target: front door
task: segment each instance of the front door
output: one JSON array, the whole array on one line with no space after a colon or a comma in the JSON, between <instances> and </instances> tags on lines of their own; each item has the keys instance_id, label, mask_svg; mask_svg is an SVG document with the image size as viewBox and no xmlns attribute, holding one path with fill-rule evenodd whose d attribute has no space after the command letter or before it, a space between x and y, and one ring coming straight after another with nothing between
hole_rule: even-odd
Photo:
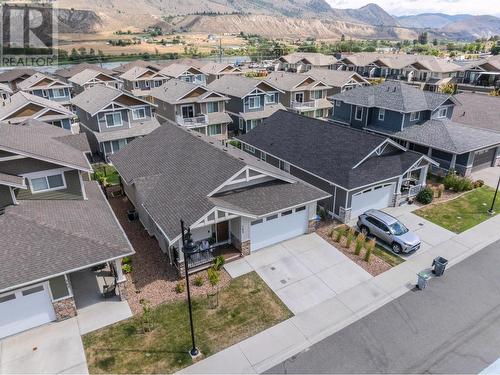
<instances>
[{"instance_id":1,"label":"front door","mask_svg":"<svg viewBox=\"0 0 500 375\"><path fill-rule=\"evenodd\" d=\"M216 224L216 231L217 239L216 237L217 242L223 242L229 240L229 232L228 221L224 221Z\"/></svg>"}]
</instances>

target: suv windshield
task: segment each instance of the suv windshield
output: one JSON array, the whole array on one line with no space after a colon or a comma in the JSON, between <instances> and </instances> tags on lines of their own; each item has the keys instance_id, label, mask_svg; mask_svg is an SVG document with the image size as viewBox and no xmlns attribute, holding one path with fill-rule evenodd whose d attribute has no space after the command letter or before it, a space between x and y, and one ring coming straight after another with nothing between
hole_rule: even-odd
<instances>
[{"instance_id":1,"label":"suv windshield","mask_svg":"<svg viewBox=\"0 0 500 375\"><path fill-rule=\"evenodd\" d=\"M404 234L408 232L408 230L403 224L399 222L392 223L389 227L392 233L397 236Z\"/></svg>"}]
</instances>

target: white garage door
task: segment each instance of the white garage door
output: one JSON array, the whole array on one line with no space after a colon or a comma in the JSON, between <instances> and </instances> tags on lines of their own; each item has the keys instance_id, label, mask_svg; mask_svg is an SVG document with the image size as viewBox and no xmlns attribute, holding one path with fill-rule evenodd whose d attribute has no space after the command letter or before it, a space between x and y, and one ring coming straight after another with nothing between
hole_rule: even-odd
<instances>
[{"instance_id":1,"label":"white garage door","mask_svg":"<svg viewBox=\"0 0 500 375\"><path fill-rule=\"evenodd\" d=\"M45 284L40 284L25 288L6 294L0 295L0 338L8 336L52 321L56 318L49 293Z\"/></svg>"},{"instance_id":2,"label":"white garage door","mask_svg":"<svg viewBox=\"0 0 500 375\"><path fill-rule=\"evenodd\" d=\"M395 187L395 184L385 184L369 188L353 195L351 205L351 219L354 219L364 212L369 209L379 209L388 207L390 205Z\"/></svg>"},{"instance_id":3,"label":"white garage door","mask_svg":"<svg viewBox=\"0 0 500 375\"><path fill-rule=\"evenodd\" d=\"M251 227L251 251L257 250L262 248L293 237L306 233L308 225L308 216L306 206L293 210L285 211L279 214L269 216L264 219L253 221Z\"/></svg>"}]
</instances>

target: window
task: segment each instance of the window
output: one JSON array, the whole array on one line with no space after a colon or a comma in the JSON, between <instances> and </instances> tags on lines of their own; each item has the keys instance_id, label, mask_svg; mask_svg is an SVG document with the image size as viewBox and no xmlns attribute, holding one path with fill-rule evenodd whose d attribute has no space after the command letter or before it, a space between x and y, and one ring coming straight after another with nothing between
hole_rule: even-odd
<instances>
[{"instance_id":1,"label":"window","mask_svg":"<svg viewBox=\"0 0 500 375\"><path fill-rule=\"evenodd\" d=\"M144 81L145 86L146 88L150 88L150 81Z\"/></svg>"},{"instance_id":2,"label":"window","mask_svg":"<svg viewBox=\"0 0 500 375\"><path fill-rule=\"evenodd\" d=\"M48 91L46 90L42 90L42 96L46 98L48 97Z\"/></svg>"},{"instance_id":3,"label":"window","mask_svg":"<svg viewBox=\"0 0 500 375\"><path fill-rule=\"evenodd\" d=\"M438 110L436 118L445 118L447 115L447 108L439 108L439 110Z\"/></svg>"},{"instance_id":4,"label":"window","mask_svg":"<svg viewBox=\"0 0 500 375\"><path fill-rule=\"evenodd\" d=\"M311 98L314 99L320 99L324 98L324 91L322 90L313 90L315 91L311 91Z\"/></svg>"},{"instance_id":5,"label":"window","mask_svg":"<svg viewBox=\"0 0 500 375\"><path fill-rule=\"evenodd\" d=\"M281 160L279 162L279 168L284 171L290 173L290 164Z\"/></svg>"},{"instance_id":6,"label":"window","mask_svg":"<svg viewBox=\"0 0 500 375\"><path fill-rule=\"evenodd\" d=\"M67 96L65 91L66 90L61 88L59 89L53 89L53 97L56 98L66 97Z\"/></svg>"},{"instance_id":7,"label":"window","mask_svg":"<svg viewBox=\"0 0 500 375\"><path fill-rule=\"evenodd\" d=\"M213 136L222 134L222 125L220 124L215 124L213 125L209 125L208 128L208 134L209 136Z\"/></svg>"},{"instance_id":8,"label":"window","mask_svg":"<svg viewBox=\"0 0 500 375\"><path fill-rule=\"evenodd\" d=\"M302 92L298 92L294 93L294 101L297 102L302 103L304 100L304 93Z\"/></svg>"},{"instance_id":9,"label":"window","mask_svg":"<svg viewBox=\"0 0 500 375\"><path fill-rule=\"evenodd\" d=\"M260 154L260 159L264 161L266 161L267 156L266 153L262 152Z\"/></svg>"},{"instance_id":10,"label":"window","mask_svg":"<svg viewBox=\"0 0 500 375\"><path fill-rule=\"evenodd\" d=\"M303 211L307 208L304 206L300 207L299 207L295 209L295 212L298 212Z\"/></svg>"},{"instance_id":11,"label":"window","mask_svg":"<svg viewBox=\"0 0 500 375\"><path fill-rule=\"evenodd\" d=\"M66 187L65 180L62 172L61 174L57 174L35 178L30 179L30 187L32 192L35 193L51 190L61 189Z\"/></svg>"},{"instance_id":12,"label":"window","mask_svg":"<svg viewBox=\"0 0 500 375\"><path fill-rule=\"evenodd\" d=\"M266 221L269 221L274 220L278 218L278 215L276 214L274 215L272 215L266 218Z\"/></svg>"},{"instance_id":13,"label":"window","mask_svg":"<svg viewBox=\"0 0 500 375\"><path fill-rule=\"evenodd\" d=\"M9 302L7 301L14 300L16 298L15 293L13 293L11 294L5 295L0 297L0 303Z\"/></svg>"},{"instance_id":14,"label":"window","mask_svg":"<svg viewBox=\"0 0 500 375\"><path fill-rule=\"evenodd\" d=\"M239 120L239 130L244 130L245 122L241 117Z\"/></svg>"},{"instance_id":15,"label":"window","mask_svg":"<svg viewBox=\"0 0 500 375\"><path fill-rule=\"evenodd\" d=\"M323 109L318 109L314 111L314 117L317 118L322 118L323 116Z\"/></svg>"},{"instance_id":16,"label":"window","mask_svg":"<svg viewBox=\"0 0 500 375\"><path fill-rule=\"evenodd\" d=\"M194 106L192 105L181 106L182 116L184 118L193 118L194 116Z\"/></svg>"},{"instance_id":17,"label":"window","mask_svg":"<svg viewBox=\"0 0 500 375\"><path fill-rule=\"evenodd\" d=\"M219 112L219 103L217 102L209 102L211 103L207 103L207 113L210 113Z\"/></svg>"},{"instance_id":18,"label":"window","mask_svg":"<svg viewBox=\"0 0 500 375\"><path fill-rule=\"evenodd\" d=\"M416 121L420 119L420 112L414 112L410 113L410 121Z\"/></svg>"},{"instance_id":19,"label":"window","mask_svg":"<svg viewBox=\"0 0 500 375\"><path fill-rule=\"evenodd\" d=\"M335 103L336 106L339 107L342 105L342 102L338 100L336 100Z\"/></svg>"},{"instance_id":20,"label":"window","mask_svg":"<svg viewBox=\"0 0 500 375\"><path fill-rule=\"evenodd\" d=\"M160 87L162 85L162 81L156 80L154 82L154 87Z\"/></svg>"},{"instance_id":21,"label":"window","mask_svg":"<svg viewBox=\"0 0 500 375\"><path fill-rule=\"evenodd\" d=\"M385 119L385 109L380 108L378 114L378 120L380 121L384 121Z\"/></svg>"},{"instance_id":22,"label":"window","mask_svg":"<svg viewBox=\"0 0 500 375\"><path fill-rule=\"evenodd\" d=\"M246 144L245 143L244 148L245 150L252 153L255 153L255 148L253 148L253 147Z\"/></svg>"},{"instance_id":23,"label":"window","mask_svg":"<svg viewBox=\"0 0 500 375\"><path fill-rule=\"evenodd\" d=\"M120 112L115 112L117 113L109 113L105 115L106 122L106 126L108 127L112 127L119 126L123 125L122 118L122 116Z\"/></svg>"},{"instance_id":24,"label":"window","mask_svg":"<svg viewBox=\"0 0 500 375\"><path fill-rule=\"evenodd\" d=\"M39 285L32 288L26 289L22 291L22 295L25 296L36 293L44 291L44 289L43 285Z\"/></svg>"},{"instance_id":25,"label":"window","mask_svg":"<svg viewBox=\"0 0 500 375\"><path fill-rule=\"evenodd\" d=\"M260 108L261 104L260 103L260 97L258 96L253 96L248 98L249 108L252 109Z\"/></svg>"},{"instance_id":26,"label":"window","mask_svg":"<svg viewBox=\"0 0 500 375\"><path fill-rule=\"evenodd\" d=\"M139 88L139 82L138 81L134 81L133 84L133 85L135 89Z\"/></svg>"},{"instance_id":27,"label":"window","mask_svg":"<svg viewBox=\"0 0 500 375\"><path fill-rule=\"evenodd\" d=\"M142 108L133 108L132 111L132 118L135 120L141 119L145 119L146 118L146 114L145 107L140 107Z\"/></svg>"},{"instance_id":28,"label":"window","mask_svg":"<svg viewBox=\"0 0 500 375\"><path fill-rule=\"evenodd\" d=\"M253 221L251 223L252 227L254 225L256 225L260 224L264 221L261 219Z\"/></svg>"},{"instance_id":29,"label":"window","mask_svg":"<svg viewBox=\"0 0 500 375\"><path fill-rule=\"evenodd\" d=\"M120 140L115 140L111 141L112 154L113 153L117 152L121 149L126 146L127 143L126 139L118 139Z\"/></svg>"},{"instance_id":30,"label":"window","mask_svg":"<svg viewBox=\"0 0 500 375\"><path fill-rule=\"evenodd\" d=\"M355 108L355 120L362 120L363 114L363 107L357 106Z\"/></svg>"},{"instance_id":31,"label":"window","mask_svg":"<svg viewBox=\"0 0 500 375\"><path fill-rule=\"evenodd\" d=\"M265 104L272 104L276 102L275 96L274 92L273 94L266 94L265 97Z\"/></svg>"},{"instance_id":32,"label":"window","mask_svg":"<svg viewBox=\"0 0 500 375\"><path fill-rule=\"evenodd\" d=\"M287 216L291 214L292 214L293 211L291 210L287 210L289 211L285 211L281 213L281 216Z\"/></svg>"},{"instance_id":33,"label":"window","mask_svg":"<svg viewBox=\"0 0 500 375\"><path fill-rule=\"evenodd\" d=\"M56 277L49 280L49 284L52 296L54 300L57 300L66 297L70 296L70 291L69 291L66 279L67 278L63 275Z\"/></svg>"}]
</instances>

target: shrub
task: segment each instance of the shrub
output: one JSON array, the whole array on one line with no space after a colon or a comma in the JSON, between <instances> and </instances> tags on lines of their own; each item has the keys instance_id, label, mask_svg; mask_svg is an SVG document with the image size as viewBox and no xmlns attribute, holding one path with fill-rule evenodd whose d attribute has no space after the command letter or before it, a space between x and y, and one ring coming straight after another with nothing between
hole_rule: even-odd
<instances>
[{"instance_id":1,"label":"shrub","mask_svg":"<svg viewBox=\"0 0 500 375\"><path fill-rule=\"evenodd\" d=\"M196 286L201 287L204 283L204 278L200 275L199 275L195 277L193 283Z\"/></svg>"},{"instance_id":2,"label":"shrub","mask_svg":"<svg viewBox=\"0 0 500 375\"><path fill-rule=\"evenodd\" d=\"M483 186L484 185L484 181L480 179L479 179L475 181L473 185L474 188L478 188Z\"/></svg>"},{"instance_id":3,"label":"shrub","mask_svg":"<svg viewBox=\"0 0 500 375\"><path fill-rule=\"evenodd\" d=\"M210 283L213 286L211 287L216 287L220 281L220 275L219 271L214 268L215 267L210 267L207 271L208 278Z\"/></svg>"},{"instance_id":4,"label":"shrub","mask_svg":"<svg viewBox=\"0 0 500 375\"><path fill-rule=\"evenodd\" d=\"M451 189L456 192L459 192L471 190L474 188L474 184L472 180L468 178L457 175L455 172L449 172L444 179L443 182L446 189Z\"/></svg>"},{"instance_id":5,"label":"shrub","mask_svg":"<svg viewBox=\"0 0 500 375\"><path fill-rule=\"evenodd\" d=\"M335 232L333 228L331 228L328 233L328 237L332 238L333 240Z\"/></svg>"},{"instance_id":6,"label":"shrub","mask_svg":"<svg viewBox=\"0 0 500 375\"><path fill-rule=\"evenodd\" d=\"M336 236L335 241L336 242L340 242L342 238L346 233L347 230L345 226L343 225L337 228Z\"/></svg>"},{"instance_id":7,"label":"shrub","mask_svg":"<svg viewBox=\"0 0 500 375\"><path fill-rule=\"evenodd\" d=\"M122 269L123 273L127 274L132 272L132 264L128 263L130 264L124 264L122 265Z\"/></svg>"},{"instance_id":8,"label":"shrub","mask_svg":"<svg viewBox=\"0 0 500 375\"><path fill-rule=\"evenodd\" d=\"M318 210L318 214L322 221L326 220L327 216L328 216L326 210L322 208L319 208Z\"/></svg>"},{"instance_id":9,"label":"shrub","mask_svg":"<svg viewBox=\"0 0 500 375\"><path fill-rule=\"evenodd\" d=\"M372 252L374 249L376 245L375 239L371 239L368 243L365 254L364 258L364 262L365 261L369 263L371 256Z\"/></svg>"},{"instance_id":10,"label":"shrub","mask_svg":"<svg viewBox=\"0 0 500 375\"><path fill-rule=\"evenodd\" d=\"M433 190L429 187L426 187L423 189L417 194L416 199L419 202L423 204L428 204L432 202L434 195L434 194Z\"/></svg>"},{"instance_id":11,"label":"shrub","mask_svg":"<svg viewBox=\"0 0 500 375\"><path fill-rule=\"evenodd\" d=\"M183 281L179 281L175 286L175 291L178 295L179 294L183 293L185 289L185 285Z\"/></svg>"},{"instance_id":12,"label":"shrub","mask_svg":"<svg viewBox=\"0 0 500 375\"><path fill-rule=\"evenodd\" d=\"M359 256L360 254L366 239L366 236L363 234L361 233L360 232L356 238L355 253L355 255Z\"/></svg>"},{"instance_id":13,"label":"shrub","mask_svg":"<svg viewBox=\"0 0 500 375\"><path fill-rule=\"evenodd\" d=\"M130 256L129 256L122 258L122 265L129 264L133 263L132 262L132 260Z\"/></svg>"},{"instance_id":14,"label":"shrub","mask_svg":"<svg viewBox=\"0 0 500 375\"><path fill-rule=\"evenodd\" d=\"M213 267L216 271L220 271L220 269L224 266L225 262L225 260L224 256L220 255L216 257L213 262Z\"/></svg>"},{"instance_id":15,"label":"shrub","mask_svg":"<svg viewBox=\"0 0 500 375\"><path fill-rule=\"evenodd\" d=\"M241 147L241 143L238 141L234 140L230 140L229 142L228 140L228 144L229 144L235 147L240 149Z\"/></svg>"},{"instance_id":16,"label":"shrub","mask_svg":"<svg viewBox=\"0 0 500 375\"><path fill-rule=\"evenodd\" d=\"M350 248L351 245L355 235L355 231L354 228L351 227L348 232L346 238L346 247L349 248Z\"/></svg>"},{"instance_id":17,"label":"shrub","mask_svg":"<svg viewBox=\"0 0 500 375\"><path fill-rule=\"evenodd\" d=\"M437 197L440 198L441 198L445 188L443 184L439 184L441 185L438 185L437 190Z\"/></svg>"}]
</instances>

